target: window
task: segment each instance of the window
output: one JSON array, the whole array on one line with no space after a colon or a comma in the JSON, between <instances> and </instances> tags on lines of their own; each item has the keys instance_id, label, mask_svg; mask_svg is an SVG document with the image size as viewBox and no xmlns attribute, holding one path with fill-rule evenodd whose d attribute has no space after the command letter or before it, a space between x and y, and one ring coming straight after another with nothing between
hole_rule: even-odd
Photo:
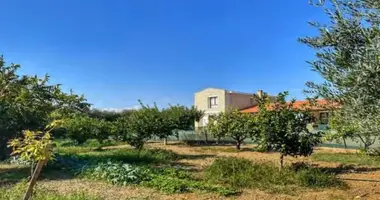
<instances>
[{"instance_id":1,"label":"window","mask_svg":"<svg viewBox=\"0 0 380 200\"><path fill-rule=\"evenodd\" d=\"M209 108L213 108L217 107L218 103L218 101L217 97L209 97Z\"/></svg>"},{"instance_id":2,"label":"window","mask_svg":"<svg viewBox=\"0 0 380 200\"><path fill-rule=\"evenodd\" d=\"M320 120L321 124L328 124L329 118L329 113L327 112L321 112L320 115Z\"/></svg>"}]
</instances>

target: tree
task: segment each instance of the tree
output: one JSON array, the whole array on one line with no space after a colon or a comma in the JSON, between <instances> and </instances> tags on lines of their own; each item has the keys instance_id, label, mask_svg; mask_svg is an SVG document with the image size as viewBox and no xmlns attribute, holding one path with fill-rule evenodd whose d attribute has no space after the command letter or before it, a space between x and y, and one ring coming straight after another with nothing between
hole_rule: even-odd
<instances>
[{"instance_id":1,"label":"tree","mask_svg":"<svg viewBox=\"0 0 380 200\"><path fill-rule=\"evenodd\" d=\"M280 169L282 169L284 156L291 156L295 157L300 156L308 156L312 154L314 146L322 142L322 132L310 132L306 126L311 122L312 117L309 111L303 109L301 110L293 108L294 99L290 102L286 102L286 97L289 93L285 92L283 93L279 93L275 102L270 104L266 96L258 100L260 108L259 113L257 113L257 127L260 135L259 138L259 145L266 147L266 148L280 153Z\"/></svg>"},{"instance_id":2,"label":"tree","mask_svg":"<svg viewBox=\"0 0 380 200\"><path fill-rule=\"evenodd\" d=\"M163 111L166 115L167 120L169 120L171 128L173 132L173 133L177 138L179 141L179 130L194 130L194 123L195 121L199 121L201 116L203 115L203 112L198 110L194 107L189 108L185 106L177 105L174 106L170 105L169 108L163 110Z\"/></svg>"},{"instance_id":3,"label":"tree","mask_svg":"<svg viewBox=\"0 0 380 200\"><path fill-rule=\"evenodd\" d=\"M52 139L51 140L50 132L60 121L55 121L46 127L44 132L40 131L33 131L27 130L23 131L24 135L23 137L11 140L8 145L13 148L12 155L20 155L20 159L31 162L31 178L28 189L23 199L25 200L29 200L33 193L33 189L35 185L43 166L50 160L54 159ZM36 162L37 163L36 170L33 170Z\"/></svg>"},{"instance_id":4,"label":"tree","mask_svg":"<svg viewBox=\"0 0 380 200\"><path fill-rule=\"evenodd\" d=\"M79 145L84 143L89 139L93 138L102 140L104 137L108 137L108 135L103 135L99 134L101 133L98 128L100 125L98 120L81 115L80 115L75 116L70 118L64 119L62 126L66 131L66 136L74 141Z\"/></svg>"},{"instance_id":5,"label":"tree","mask_svg":"<svg viewBox=\"0 0 380 200\"><path fill-rule=\"evenodd\" d=\"M306 92L317 97L323 97L333 102L337 102L342 105L338 115L344 116L348 123L338 123L349 128L354 123L355 125L355 137L359 138L364 144L365 149L368 149L370 144L379 136L380 130L380 87L380 48L380 2L371 0L354 0L350 1L340 0L331 0L327 2L320 0L317 6L324 7L326 13L330 19L330 24L322 24L315 22L309 23L319 31L319 35L315 37L306 37L299 39L302 43L306 44L316 50L316 60L309 62L313 70L320 74L326 80L322 84L310 82L306 83L309 88Z\"/></svg>"},{"instance_id":6,"label":"tree","mask_svg":"<svg viewBox=\"0 0 380 200\"><path fill-rule=\"evenodd\" d=\"M125 138L128 144L138 149L142 148L145 142L153 137L157 137L161 139L167 138L168 136L172 134L172 127L169 120L167 120L167 114L159 109L156 105L152 107L145 105L140 101L141 109L132 112L128 119L128 133Z\"/></svg>"},{"instance_id":7,"label":"tree","mask_svg":"<svg viewBox=\"0 0 380 200\"><path fill-rule=\"evenodd\" d=\"M127 110L115 111L111 111L96 109L92 109L87 112L88 116L92 118L101 119L106 121L113 122L117 120L117 119L121 117L131 115L129 114L133 111L131 110Z\"/></svg>"},{"instance_id":8,"label":"tree","mask_svg":"<svg viewBox=\"0 0 380 200\"><path fill-rule=\"evenodd\" d=\"M235 140L237 149L240 150L242 142L246 139L250 137L256 137L257 133L255 117L251 115L246 113L242 113L237 110L233 110L233 111L221 113L209 122L207 126L207 130L215 137L218 138L228 136Z\"/></svg>"},{"instance_id":9,"label":"tree","mask_svg":"<svg viewBox=\"0 0 380 200\"><path fill-rule=\"evenodd\" d=\"M347 148L347 145L346 140L349 138L354 140L361 136L360 135L356 135L357 133L357 128L351 119L346 119L346 116L338 111L337 111L330 117L329 122L329 128L325 137L327 140L331 141L336 140L339 144L342 140L343 141L344 147Z\"/></svg>"},{"instance_id":10,"label":"tree","mask_svg":"<svg viewBox=\"0 0 380 200\"><path fill-rule=\"evenodd\" d=\"M49 76L47 75L42 78L35 76L31 76L25 75L21 76L17 74L17 72L21 65L11 64L7 67L3 58L4 57L0 56L0 159L4 159L8 155L9 151L6 145L9 139L21 136L23 130L41 130L54 119L60 119L63 115L67 115L71 113L75 113L82 112L89 108L89 104L86 101L83 96L75 95L72 91L68 94L61 91L60 85L49 85Z\"/></svg>"}]
</instances>

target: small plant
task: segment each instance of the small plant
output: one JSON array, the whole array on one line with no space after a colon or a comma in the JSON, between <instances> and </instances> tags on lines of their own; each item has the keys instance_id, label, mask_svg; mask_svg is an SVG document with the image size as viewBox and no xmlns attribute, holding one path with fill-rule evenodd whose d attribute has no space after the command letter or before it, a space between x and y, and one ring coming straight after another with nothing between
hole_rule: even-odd
<instances>
[{"instance_id":1,"label":"small plant","mask_svg":"<svg viewBox=\"0 0 380 200\"><path fill-rule=\"evenodd\" d=\"M109 162L105 163L100 163L93 168L92 169L90 168L88 172L91 176L92 178L99 179L107 180L113 184L119 184L123 185L132 184L138 184L148 178L148 171L138 167L135 167L129 164L118 163L112 162Z\"/></svg>"},{"instance_id":2,"label":"small plant","mask_svg":"<svg viewBox=\"0 0 380 200\"><path fill-rule=\"evenodd\" d=\"M52 149L53 147L51 138L50 133L54 128L60 121L54 121L47 126L45 132L39 131L31 131L27 130L23 132L25 137L11 140L9 143L9 147L12 147L13 149L12 155L19 155L21 159L27 161L32 162L31 171L32 174L28 188L23 199L28 200L31 198L33 191L35 185L43 166L50 160L54 159L54 155ZM34 163L38 162L35 171L34 168Z\"/></svg>"}]
</instances>

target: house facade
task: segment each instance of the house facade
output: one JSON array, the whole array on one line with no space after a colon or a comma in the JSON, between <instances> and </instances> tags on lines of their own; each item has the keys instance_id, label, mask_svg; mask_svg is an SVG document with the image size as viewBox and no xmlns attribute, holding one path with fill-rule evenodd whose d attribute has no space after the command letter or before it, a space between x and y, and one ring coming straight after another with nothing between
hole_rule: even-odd
<instances>
[{"instance_id":1,"label":"house facade","mask_svg":"<svg viewBox=\"0 0 380 200\"><path fill-rule=\"evenodd\" d=\"M199 122L195 122L195 128L202 127L206 126L211 118L215 116L221 112L223 112L234 109L242 110L248 108L252 107L257 105L257 103L253 97L254 97L253 93L246 93L214 88L207 88L194 94L194 106L198 108L199 110L203 110L205 113ZM264 91L260 90L257 93L257 95L262 95Z\"/></svg>"}]
</instances>

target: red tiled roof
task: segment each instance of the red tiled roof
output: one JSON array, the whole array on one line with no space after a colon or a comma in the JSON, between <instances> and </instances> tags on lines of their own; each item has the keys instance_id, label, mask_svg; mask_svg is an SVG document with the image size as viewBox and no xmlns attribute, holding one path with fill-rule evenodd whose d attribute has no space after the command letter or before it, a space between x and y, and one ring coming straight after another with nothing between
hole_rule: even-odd
<instances>
[{"instance_id":1,"label":"red tiled roof","mask_svg":"<svg viewBox=\"0 0 380 200\"><path fill-rule=\"evenodd\" d=\"M331 105L333 108L337 108L340 107L336 104L332 104L326 100L324 99L318 99L320 100L316 100L315 105L311 105L309 101L307 100L303 100L295 101L293 104L293 108L296 109L304 109L306 108L311 110L312 111L327 110ZM245 109L241 110L241 112L246 113L255 113L259 112L259 106L258 105ZM272 103L267 106L270 109L272 109L274 105L274 103Z\"/></svg>"}]
</instances>

